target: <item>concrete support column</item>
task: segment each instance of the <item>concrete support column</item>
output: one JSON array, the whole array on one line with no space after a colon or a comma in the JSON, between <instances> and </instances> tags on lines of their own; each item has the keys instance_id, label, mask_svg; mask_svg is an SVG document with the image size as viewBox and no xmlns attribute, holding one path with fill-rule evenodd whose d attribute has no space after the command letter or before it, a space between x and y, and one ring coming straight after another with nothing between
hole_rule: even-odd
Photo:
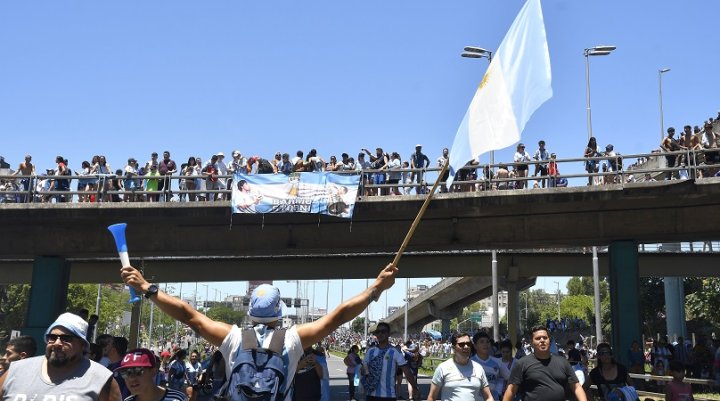
<instances>
[{"instance_id":1,"label":"concrete support column","mask_svg":"<svg viewBox=\"0 0 720 401\"><path fill-rule=\"evenodd\" d=\"M684 304L685 300L684 287L684 281L682 277L664 277L664 286L666 310L666 319L667 335L671 341L676 340L679 335L687 339L685 313Z\"/></svg>"},{"instance_id":2,"label":"concrete support column","mask_svg":"<svg viewBox=\"0 0 720 401\"><path fill-rule=\"evenodd\" d=\"M450 325L451 321L452 320L443 318L442 320L441 318L441 332L444 336L445 335L449 333L451 328Z\"/></svg>"},{"instance_id":3,"label":"concrete support column","mask_svg":"<svg viewBox=\"0 0 720 401\"><path fill-rule=\"evenodd\" d=\"M131 320L129 336L128 340L129 342L129 349L137 348L140 346L139 341L140 321L140 317L142 301L133 304L131 311ZM152 345L149 343L148 347Z\"/></svg>"},{"instance_id":4,"label":"concrete support column","mask_svg":"<svg viewBox=\"0 0 720 401\"><path fill-rule=\"evenodd\" d=\"M621 364L629 366L627 352L633 340L641 341L641 323L639 309L639 269L637 245L632 241L615 241L610 244L609 251L609 270L612 328L612 344L615 356Z\"/></svg>"},{"instance_id":5,"label":"concrete support column","mask_svg":"<svg viewBox=\"0 0 720 401\"><path fill-rule=\"evenodd\" d=\"M519 303L519 293L517 289L517 283L513 281L508 281L506 284L508 295L507 316L508 328L508 337L515 345L517 342L518 334L520 329L519 324L520 324Z\"/></svg>"},{"instance_id":6,"label":"concrete support column","mask_svg":"<svg viewBox=\"0 0 720 401\"><path fill-rule=\"evenodd\" d=\"M67 301L67 294L71 264L61 257L49 257L41 256L34 259L33 270L28 307L23 333L34 337L38 345L38 353L44 353L44 334L48 327L61 313L65 312Z\"/></svg>"}]
</instances>

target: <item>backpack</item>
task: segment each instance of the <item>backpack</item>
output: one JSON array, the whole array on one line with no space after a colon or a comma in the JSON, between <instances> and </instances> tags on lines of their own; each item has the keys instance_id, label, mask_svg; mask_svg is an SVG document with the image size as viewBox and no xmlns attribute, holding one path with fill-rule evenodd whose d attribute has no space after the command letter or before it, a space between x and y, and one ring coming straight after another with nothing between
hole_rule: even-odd
<instances>
[{"instance_id":1,"label":"backpack","mask_svg":"<svg viewBox=\"0 0 720 401\"><path fill-rule=\"evenodd\" d=\"M258 160L257 173L260 174L271 174L274 172L273 168L271 164L267 159L262 158Z\"/></svg>"},{"instance_id":2,"label":"backpack","mask_svg":"<svg viewBox=\"0 0 720 401\"><path fill-rule=\"evenodd\" d=\"M238 351L233 368L222 399L230 401L283 401L287 393L281 391L286 381L287 372L282 357L286 329L275 330L268 348L261 348L255 333L254 329L243 329L242 334L242 350Z\"/></svg>"}]
</instances>

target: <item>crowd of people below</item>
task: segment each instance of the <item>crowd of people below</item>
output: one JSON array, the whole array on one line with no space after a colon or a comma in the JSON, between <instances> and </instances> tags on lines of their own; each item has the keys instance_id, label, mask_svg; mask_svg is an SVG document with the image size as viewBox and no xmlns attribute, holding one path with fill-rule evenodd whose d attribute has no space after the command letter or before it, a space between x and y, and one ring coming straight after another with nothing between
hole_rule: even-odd
<instances>
[{"instance_id":1,"label":"crowd of people below","mask_svg":"<svg viewBox=\"0 0 720 401\"><path fill-rule=\"evenodd\" d=\"M113 169L103 155L96 155L89 161L82 161L80 168L72 169L68 160L58 155L53 166L40 174L29 153L15 170L0 155L0 191L16 191L13 196L5 195L2 200L6 202L77 202L188 201L211 201L227 199L232 183L232 175L237 172L245 174L285 174L326 171L362 174L362 194L366 196L424 194L428 192L427 171L440 169L449 162L449 151L446 147L433 162L424 152L422 145L418 144L405 161L397 151L387 152L379 147L373 152L364 148L354 157L346 153L325 159L313 148L306 154L299 149L292 158L289 153L277 152L269 159L255 155L247 157L237 150L232 151L232 159L226 160L223 152L214 153L204 164L201 157L191 156L182 164L172 159L169 151L163 152L161 159L156 151L145 164L130 156L123 168ZM659 174L648 172L637 177L631 171L642 168L649 158L642 157L624 169L622 156L611 143L601 150L595 137L591 137L583 153L584 169L588 174L588 185L689 178L689 167L694 166L696 178L720 174L715 165L720 163L720 119L711 117L700 126L685 125L679 139L675 139L675 128L670 126L656 153L665 153L666 169ZM449 173L442 176L440 192L460 192L555 187L568 186L568 180L560 173L557 155L549 151L543 139L531 156L523 143L518 143L512 162L481 166L477 160L470 161L455 175L455 184L449 188L444 184ZM179 190L176 196L172 193L173 186Z\"/></svg>"}]
</instances>

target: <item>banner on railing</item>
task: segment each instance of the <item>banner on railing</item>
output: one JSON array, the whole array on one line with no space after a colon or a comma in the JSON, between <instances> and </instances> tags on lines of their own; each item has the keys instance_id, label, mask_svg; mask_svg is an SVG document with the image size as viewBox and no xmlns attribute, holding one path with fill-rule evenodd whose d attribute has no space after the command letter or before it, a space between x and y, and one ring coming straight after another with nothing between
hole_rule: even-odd
<instances>
[{"instance_id":1,"label":"banner on railing","mask_svg":"<svg viewBox=\"0 0 720 401\"><path fill-rule=\"evenodd\" d=\"M324 214L346 218L352 217L359 184L360 176L355 174L319 173L303 173L281 174L255 174L251 175L235 174L232 186L232 213L309 213Z\"/></svg>"}]
</instances>

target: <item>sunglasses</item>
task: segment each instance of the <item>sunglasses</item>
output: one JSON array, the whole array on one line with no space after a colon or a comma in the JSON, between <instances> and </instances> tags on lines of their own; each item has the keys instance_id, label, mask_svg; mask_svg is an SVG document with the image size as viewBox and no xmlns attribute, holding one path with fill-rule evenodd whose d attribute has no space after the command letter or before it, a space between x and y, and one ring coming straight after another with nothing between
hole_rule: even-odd
<instances>
[{"instance_id":1,"label":"sunglasses","mask_svg":"<svg viewBox=\"0 0 720 401\"><path fill-rule=\"evenodd\" d=\"M143 368L129 368L127 369L121 370L119 373L122 378L137 377L142 376L144 373L145 369Z\"/></svg>"},{"instance_id":2,"label":"sunglasses","mask_svg":"<svg viewBox=\"0 0 720 401\"><path fill-rule=\"evenodd\" d=\"M47 334L46 337L46 341L49 343L54 343L59 339L60 339L62 343L71 343L74 338L75 340L76 336L72 335L62 334Z\"/></svg>"},{"instance_id":3,"label":"sunglasses","mask_svg":"<svg viewBox=\"0 0 720 401\"><path fill-rule=\"evenodd\" d=\"M465 348L473 346L471 342L459 342L455 345L461 348Z\"/></svg>"},{"instance_id":4,"label":"sunglasses","mask_svg":"<svg viewBox=\"0 0 720 401\"><path fill-rule=\"evenodd\" d=\"M601 352L597 352L597 355L605 356L609 356L613 355L612 352L608 351L599 351Z\"/></svg>"}]
</instances>

